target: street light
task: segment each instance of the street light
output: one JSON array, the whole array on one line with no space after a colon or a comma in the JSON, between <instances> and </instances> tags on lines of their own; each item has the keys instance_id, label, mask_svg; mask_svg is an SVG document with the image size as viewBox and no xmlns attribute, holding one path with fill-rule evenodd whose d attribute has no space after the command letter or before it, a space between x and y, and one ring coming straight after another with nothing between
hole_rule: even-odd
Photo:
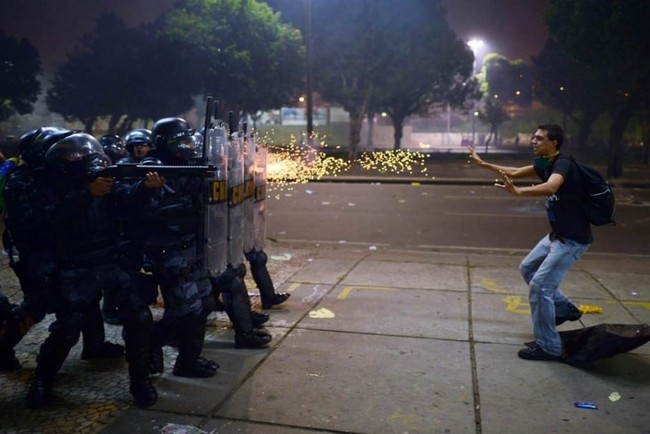
<instances>
[{"instance_id":1,"label":"street light","mask_svg":"<svg viewBox=\"0 0 650 434\"><path fill-rule=\"evenodd\" d=\"M475 148L476 146L476 130L475 121L480 112L477 111L473 111L472 116L472 147Z\"/></svg>"},{"instance_id":2,"label":"street light","mask_svg":"<svg viewBox=\"0 0 650 434\"><path fill-rule=\"evenodd\" d=\"M474 77L478 71L477 68L478 52L486 45L482 39L477 39L473 38L468 41L467 44L473 52L474 57L472 71L472 76ZM472 146L476 148L476 119L479 113L478 111L472 109ZM475 102L471 102L474 109Z\"/></svg>"},{"instance_id":3,"label":"street light","mask_svg":"<svg viewBox=\"0 0 650 434\"><path fill-rule=\"evenodd\" d=\"M306 46L307 69L306 74L306 107L307 129L307 137L310 144L311 144L313 132L313 105L312 72L313 65L312 40L312 9L311 0L305 0L304 6L305 8Z\"/></svg>"},{"instance_id":4,"label":"street light","mask_svg":"<svg viewBox=\"0 0 650 434\"><path fill-rule=\"evenodd\" d=\"M474 73L478 72L477 69L478 52L483 48L485 44L483 40L481 39L470 39L467 43L467 44L470 48L472 51L474 56L473 69Z\"/></svg>"}]
</instances>

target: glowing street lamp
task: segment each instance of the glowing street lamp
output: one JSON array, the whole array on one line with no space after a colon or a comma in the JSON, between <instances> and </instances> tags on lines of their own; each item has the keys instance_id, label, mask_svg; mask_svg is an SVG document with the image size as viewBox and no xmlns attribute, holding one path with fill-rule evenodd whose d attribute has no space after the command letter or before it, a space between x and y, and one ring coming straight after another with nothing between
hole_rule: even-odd
<instances>
[{"instance_id":1,"label":"glowing street lamp","mask_svg":"<svg viewBox=\"0 0 650 434\"><path fill-rule=\"evenodd\" d=\"M486 45L482 39L470 39L467 43L474 55L473 70L476 74L477 70L477 65L478 55L479 51Z\"/></svg>"}]
</instances>

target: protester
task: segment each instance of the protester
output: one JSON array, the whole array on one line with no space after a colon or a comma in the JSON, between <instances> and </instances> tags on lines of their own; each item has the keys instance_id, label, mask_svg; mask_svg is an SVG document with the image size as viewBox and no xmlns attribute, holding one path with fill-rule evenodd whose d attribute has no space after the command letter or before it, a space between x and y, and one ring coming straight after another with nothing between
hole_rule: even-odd
<instances>
[{"instance_id":1,"label":"protester","mask_svg":"<svg viewBox=\"0 0 650 434\"><path fill-rule=\"evenodd\" d=\"M593 240L590 223L579 201L571 198L580 197L584 188L575 164L568 158L559 158L564 136L562 128L556 125L547 124L538 126L531 141L535 156L533 164L521 167L500 166L486 162L472 149L469 158L480 167L499 174L503 180L503 184L495 184L516 196L546 196L546 209L551 232L543 237L520 264L521 275L529 287L529 297L535 344L522 349L518 353L520 358L530 360L562 360L563 350L556 323L580 318L580 312L562 292L559 287L566 274L588 248ZM538 176L542 183L533 186L517 187L512 179L528 178ZM558 317L560 310L565 316Z\"/></svg>"}]
</instances>

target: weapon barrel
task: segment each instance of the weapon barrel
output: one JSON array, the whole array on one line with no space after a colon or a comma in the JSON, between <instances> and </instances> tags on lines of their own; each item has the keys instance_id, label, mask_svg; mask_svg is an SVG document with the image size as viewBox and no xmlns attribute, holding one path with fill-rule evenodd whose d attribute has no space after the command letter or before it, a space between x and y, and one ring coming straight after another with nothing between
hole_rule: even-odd
<instances>
[{"instance_id":1,"label":"weapon barrel","mask_svg":"<svg viewBox=\"0 0 650 434\"><path fill-rule=\"evenodd\" d=\"M216 170L215 166L207 165L149 165L127 164L118 164L106 168L96 173L96 176L100 176L111 177L119 179L128 178L140 178L145 177L147 173L156 172L161 176L166 178L189 177L202 177L207 178L214 177Z\"/></svg>"}]
</instances>

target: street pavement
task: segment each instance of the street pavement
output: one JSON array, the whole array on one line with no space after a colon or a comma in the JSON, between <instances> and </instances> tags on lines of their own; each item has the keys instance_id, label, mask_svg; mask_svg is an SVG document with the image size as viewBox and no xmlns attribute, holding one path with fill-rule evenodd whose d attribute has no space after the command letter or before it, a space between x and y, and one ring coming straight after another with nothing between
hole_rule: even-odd
<instances>
[{"instance_id":1,"label":"street pavement","mask_svg":"<svg viewBox=\"0 0 650 434\"><path fill-rule=\"evenodd\" d=\"M650 433L650 344L582 368L555 362L523 361L516 354L532 336L526 288L516 268L526 252L521 250L444 248L402 248L361 243L333 243L281 240L268 243L269 269L277 290L293 294L287 302L268 311L271 318L266 327L275 337L267 350L234 350L233 331L224 313L211 314L203 355L222 365L217 376L207 379L177 378L170 373L177 350L165 347L165 373L154 379L161 398L156 405L144 411L131 404L125 360L80 361L81 345L75 346L62 369L55 388L56 398L53 407L37 411L24 408L25 394L35 369L36 357L52 317L35 326L15 349L24 369L0 376L0 433L270 433L622 433ZM586 313L581 320L558 327L567 330L604 323L623 324L650 324L650 256L629 254L606 255L588 252L569 274L562 290L579 304L601 313ZM490 175L464 164L433 163L426 177L386 177L381 182L489 182ZM650 201L645 175L647 168L641 167L632 177L617 181L618 188L637 201ZM19 302L19 286L4 257L0 259L0 282L4 293ZM121 343L121 327L106 325L107 339ZM260 309L259 296L251 279L245 279L255 308ZM367 174L351 174L347 181L368 182ZM575 407L578 400L596 404L597 410ZM163 314L161 305L152 306L156 318Z\"/></svg>"},{"instance_id":2,"label":"street pavement","mask_svg":"<svg viewBox=\"0 0 650 434\"><path fill-rule=\"evenodd\" d=\"M532 338L526 289L516 268L525 251L455 250L410 250L351 243L302 243L286 241L268 245L269 269L278 290L293 294L285 304L271 308L268 328L275 338L269 348L262 350L234 350L232 331L223 313L212 315L203 354L222 365L218 375L209 379L176 378L170 373L176 350L165 349L166 372L155 380L160 396L159 403L145 411L130 405L125 361L87 362L79 360L79 344L65 363L56 387L57 400L52 408L36 411L24 409L24 400L46 324L41 322L16 349L25 369L0 377L0 432L59 433L307 433L650 433L650 345L580 368L556 362L525 361L517 358L516 351ZM568 275L564 289L578 304L600 308L603 312L583 315L584 326L606 323L636 324L650 323L650 269L646 255L592 255L588 253ZM259 309L259 298L251 281L247 281L252 300ZM576 401L594 402L597 410L576 408ZM107 326L109 338L120 340L119 327ZM576 322L560 326L561 331L583 327Z\"/></svg>"}]
</instances>

